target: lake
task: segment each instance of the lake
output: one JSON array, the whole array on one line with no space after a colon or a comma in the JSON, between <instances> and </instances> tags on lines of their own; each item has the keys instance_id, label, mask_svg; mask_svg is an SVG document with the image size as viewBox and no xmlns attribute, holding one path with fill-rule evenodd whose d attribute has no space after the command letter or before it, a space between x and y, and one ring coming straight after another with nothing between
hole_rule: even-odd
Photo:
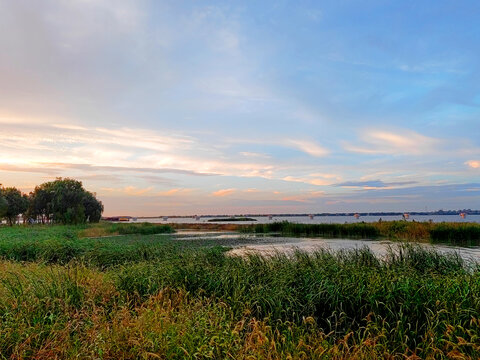
<instances>
[{"instance_id":1,"label":"lake","mask_svg":"<svg viewBox=\"0 0 480 360\"><path fill-rule=\"evenodd\" d=\"M250 217L257 220L256 221L212 222L210 223L226 223L245 224L264 223L285 221L308 224L331 223L341 224L346 223L369 222L377 222L380 218L384 221L402 220L402 215L397 215L395 216L362 216L358 219L352 216L316 216L312 219L308 216L275 216L270 220L268 216ZM480 223L480 215L467 215L465 219L463 219L458 215L410 215L409 221L427 222L431 220L434 222L473 222ZM202 217L198 220L191 217L169 217L166 221L162 217L154 218L138 218L136 222L167 223L197 223L210 222L209 219L220 218L221 216L215 217Z\"/></svg>"}]
</instances>

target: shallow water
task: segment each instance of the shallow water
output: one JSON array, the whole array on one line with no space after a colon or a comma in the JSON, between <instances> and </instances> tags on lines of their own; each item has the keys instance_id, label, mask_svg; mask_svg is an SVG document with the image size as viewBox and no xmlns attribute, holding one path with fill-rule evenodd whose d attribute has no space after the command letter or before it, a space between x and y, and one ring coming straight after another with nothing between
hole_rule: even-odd
<instances>
[{"instance_id":1,"label":"shallow water","mask_svg":"<svg viewBox=\"0 0 480 360\"><path fill-rule=\"evenodd\" d=\"M374 254L380 257L387 255L390 248L394 249L402 242L386 240L381 240L330 238L317 238L295 237L253 235L230 232L179 231L172 236L176 241L189 240L210 240L219 245L228 246L233 248L229 252L230 255L242 256L253 253L257 253L265 255L271 255L277 253L291 253L296 250L300 250L310 252L321 249L327 249L335 251L349 249L359 249L367 246ZM443 244L413 243L428 248L432 248L442 253L457 252L464 260L480 262L480 246L468 247L451 246Z\"/></svg>"}]
</instances>

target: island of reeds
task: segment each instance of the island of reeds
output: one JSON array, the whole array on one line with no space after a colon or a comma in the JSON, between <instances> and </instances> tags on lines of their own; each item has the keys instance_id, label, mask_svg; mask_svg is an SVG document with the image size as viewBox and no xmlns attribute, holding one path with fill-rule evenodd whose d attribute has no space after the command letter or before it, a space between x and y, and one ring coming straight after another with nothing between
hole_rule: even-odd
<instances>
[{"instance_id":1,"label":"island of reeds","mask_svg":"<svg viewBox=\"0 0 480 360\"><path fill-rule=\"evenodd\" d=\"M241 257L230 256L223 240L176 240L168 234L175 230L170 225L101 223L94 225L45 225L0 227L0 359L72 359L76 358L121 359L475 359L480 357L480 266L469 263L454 253L444 255L413 243L400 242L385 258L377 258L366 248L336 252L324 250L310 253L277 254L272 256L248 255ZM362 231L346 226L349 233L327 233L331 235L372 236L369 225L354 224ZM294 232L299 225L280 224L276 230L262 224L264 231ZM326 229L305 227L299 233L325 234ZM435 235L448 225L431 225ZM458 226L451 225L455 237Z\"/></svg>"}]
</instances>

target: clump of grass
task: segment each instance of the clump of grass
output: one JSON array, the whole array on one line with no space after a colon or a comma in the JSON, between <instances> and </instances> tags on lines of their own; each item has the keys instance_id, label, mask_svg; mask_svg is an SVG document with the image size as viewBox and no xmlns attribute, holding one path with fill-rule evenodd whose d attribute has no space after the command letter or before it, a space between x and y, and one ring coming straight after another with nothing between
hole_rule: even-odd
<instances>
[{"instance_id":1,"label":"clump of grass","mask_svg":"<svg viewBox=\"0 0 480 360\"><path fill-rule=\"evenodd\" d=\"M380 234L373 225L365 223L345 224L301 224L284 221L282 222L278 222L263 224L257 224L246 228L246 231L253 231L256 233L279 233L287 235L294 235L336 237L370 238L376 237Z\"/></svg>"},{"instance_id":2,"label":"clump of grass","mask_svg":"<svg viewBox=\"0 0 480 360\"><path fill-rule=\"evenodd\" d=\"M117 235L144 234L142 235L159 234L172 233L175 231L171 225L147 223L148 222L138 223L107 223L103 222L98 224L94 224L87 227L78 232L78 237L97 237Z\"/></svg>"},{"instance_id":3,"label":"clump of grass","mask_svg":"<svg viewBox=\"0 0 480 360\"><path fill-rule=\"evenodd\" d=\"M445 223L441 223L436 226L432 229L430 231L431 240L434 242L447 242L455 244L474 245L478 244L480 241L480 224L460 224L454 225Z\"/></svg>"}]
</instances>

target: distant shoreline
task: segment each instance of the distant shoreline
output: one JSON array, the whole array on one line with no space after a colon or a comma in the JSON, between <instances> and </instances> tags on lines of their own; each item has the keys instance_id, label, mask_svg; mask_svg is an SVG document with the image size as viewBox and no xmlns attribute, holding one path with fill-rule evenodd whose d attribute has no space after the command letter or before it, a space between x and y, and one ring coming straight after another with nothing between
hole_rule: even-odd
<instances>
[{"instance_id":1,"label":"distant shoreline","mask_svg":"<svg viewBox=\"0 0 480 360\"><path fill-rule=\"evenodd\" d=\"M251 217L266 217L270 216L275 217L303 217L311 215L318 217L353 216L357 214L360 216L401 216L407 212L411 217L416 215L425 216L431 215L433 216L460 215L460 213L464 213L467 215L480 215L480 210L455 210L427 212L417 211L408 212L409 211L401 212L357 212L335 213L313 213L291 214L240 214L232 215L218 214L198 215L200 218L233 218L244 217L242 218ZM119 217L143 219L170 218L195 218L197 215L169 215L147 216L129 216L131 215L122 216L114 215L116 216L103 217L103 219L114 217Z\"/></svg>"}]
</instances>

